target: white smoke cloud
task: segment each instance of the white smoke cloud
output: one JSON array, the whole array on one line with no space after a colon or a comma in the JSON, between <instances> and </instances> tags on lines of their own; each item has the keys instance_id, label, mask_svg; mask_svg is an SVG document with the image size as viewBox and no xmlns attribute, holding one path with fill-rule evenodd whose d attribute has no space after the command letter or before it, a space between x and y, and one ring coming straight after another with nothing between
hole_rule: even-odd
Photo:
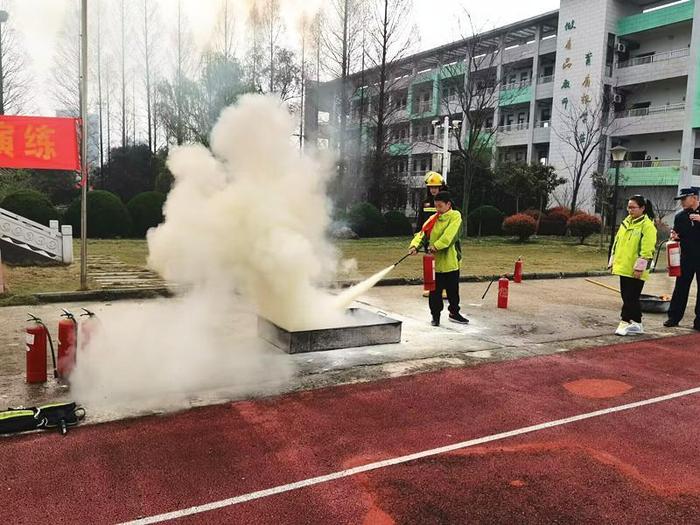
<instances>
[{"instance_id":1,"label":"white smoke cloud","mask_svg":"<svg viewBox=\"0 0 700 525\"><path fill-rule=\"evenodd\" d=\"M283 384L293 373L286 355L267 349L255 336L255 313L259 314L288 329L296 330L350 323L343 310L370 283L345 291L338 299L321 287L333 275L338 263L335 250L325 235L330 219L325 188L330 170L315 160L301 154L290 139L296 123L274 96L247 95L234 107L225 109L211 136L211 151L198 144L174 148L167 163L176 180L164 207L165 223L148 232L149 264L170 282L182 285L187 292L179 300L160 301L135 307L123 305L101 314L102 327L79 352L77 366L71 378L76 399L91 404L122 404L145 399L159 407L166 399L176 399L204 389L232 385L244 392L257 388L260 383Z\"/></svg>"}]
</instances>

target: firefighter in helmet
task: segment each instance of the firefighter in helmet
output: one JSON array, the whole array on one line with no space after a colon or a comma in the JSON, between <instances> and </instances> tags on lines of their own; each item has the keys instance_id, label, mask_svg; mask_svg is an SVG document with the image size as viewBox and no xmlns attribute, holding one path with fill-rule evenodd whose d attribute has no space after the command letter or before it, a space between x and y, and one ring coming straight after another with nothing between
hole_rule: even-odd
<instances>
[{"instance_id":1,"label":"firefighter in helmet","mask_svg":"<svg viewBox=\"0 0 700 525\"><path fill-rule=\"evenodd\" d=\"M420 231L425 222L436 213L435 200L435 196L441 191L447 191L442 175L434 171L428 171L424 179L428 191L426 196L417 212L416 225L416 234ZM422 296L428 297L430 292L424 291ZM446 298L446 291L443 289L443 298Z\"/></svg>"},{"instance_id":2,"label":"firefighter in helmet","mask_svg":"<svg viewBox=\"0 0 700 525\"><path fill-rule=\"evenodd\" d=\"M416 221L416 233L421 230L422 227L426 220L436 213L434 198L441 191L447 191L442 175L434 171L428 171L425 177L425 183L428 191L426 196L418 210Z\"/></svg>"}]
</instances>

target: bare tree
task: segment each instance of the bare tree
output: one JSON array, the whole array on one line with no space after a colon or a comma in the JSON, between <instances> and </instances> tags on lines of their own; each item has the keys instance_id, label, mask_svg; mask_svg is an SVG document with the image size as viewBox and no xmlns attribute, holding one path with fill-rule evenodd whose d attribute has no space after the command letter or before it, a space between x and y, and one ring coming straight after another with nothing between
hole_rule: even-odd
<instances>
[{"instance_id":1,"label":"bare tree","mask_svg":"<svg viewBox=\"0 0 700 525\"><path fill-rule=\"evenodd\" d=\"M0 114L19 114L30 100L30 84L24 52L19 38L11 22L6 22L3 26L0 41L0 61L1 65L0 72Z\"/></svg>"},{"instance_id":2,"label":"bare tree","mask_svg":"<svg viewBox=\"0 0 700 525\"><path fill-rule=\"evenodd\" d=\"M247 24L250 44L246 56L247 68L250 73L249 82L252 88L256 91L260 90L260 76L262 67L263 53L263 24L260 9L256 1L253 1L249 10Z\"/></svg>"},{"instance_id":3,"label":"bare tree","mask_svg":"<svg viewBox=\"0 0 700 525\"><path fill-rule=\"evenodd\" d=\"M458 48L457 55L443 57L448 63L442 67L439 76L441 99L444 114L461 116L462 124L449 129L456 139L453 143L457 148L452 153L462 160L461 164L463 168L461 193L462 197L462 212L465 224L469 215L473 184L477 173L489 169L493 160L498 126L496 108L507 103L522 94L525 87L507 85L508 72L500 62L501 56L500 42L491 35L489 31L476 28L469 13L465 10L464 15L469 28L467 33L462 35L464 47ZM433 137L427 142L436 147L442 147L442 141L437 137ZM463 234L468 236L468 228L464 227Z\"/></svg>"},{"instance_id":4,"label":"bare tree","mask_svg":"<svg viewBox=\"0 0 700 525\"><path fill-rule=\"evenodd\" d=\"M101 26L102 14L101 5L103 3L98 1L96 5L96 32L95 36L96 42L96 60L97 94L98 114L99 136L99 156L100 174L104 169L104 151L103 100L103 85L102 56L102 33Z\"/></svg>"},{"instance_id":5,"label":"bare tree","mask_svg":"<svg viewBox=\"0 0 700 525\"><path fill-rule=\"evenodd\" d=\"M221 5L214 34L215 41L213 47L214 51L221 54L227 60L234 56L235 48L235 20L232 6L229 0L221 0Z\"/></svg>"},{"instance_id":6,"label":"bare tree","mask_svg":"<svg viewBox=\"0 0 700 525\"><path fill-rule=\"evenodd\" d=\"M121 39L120 52L121 76L121 127L122 147L127 147L127 126L126 117L127 113L126 92L126 9L125 0L121 0L120 11L120 35Z\"/></svg>"},{"instance_id":7,"label":"bare tree","mask_svg":"<svg viewBox=\"0 0 700 525\"><path fill-rule=\"evenodd\" d=\"M381 208L388 191L387 149L389 142L389 124L397 109L396 105L390 104L390 94L398 82L397 65L403 59L415 43L416 28L407 23L411 18L413 4L411 0L374 0L371 11L368 36L369 44L367 57L374 70L368 80L370 98L375 102L371 117L374 130L374 147L372 152L371 181L369 185L369 201Z\"/></svg>"},{"instance_id":8,"label":"bare tree","mask_svg":"<svg viewBox=\"0 0 700 525\"><path fill-rule=\"evenodd\" d=\"M359 65L361 49L360 45L366 21L366 0L331 0L328 6L323 29L320 33L325 70L333 79L338 79L339 88L336 92L335 104L339 109L339 121L334 123L338 128L338 177L341 182L345 177L347 169L347 121L349 112L350 100L353 94L348 87L348 78L352 71Z\"/></svg>"},{"instance_id":9,"label":"bare tree","mask_svg":"<svg viewBox=\"0 0 700 525\"><path fill-rule=\"evenodd\" d=\"M276 82L275 76L277 72L276 67L277 58L280 56L280 52L278 42L284 30L284 24L280 15L280 9L279 0L263 0L263 7L261 13L261 24L264 31L265 39L265 50L268 61L265 69L270 93L275 92Z\"/></svg>"},{"instance_id":10,"label":"bare tree","mask_svg":"<svg viewBox=\"0 0 700 525\"><path fill-rule=\"evenodd\" d=\"M157 21L158 15L157 4L151 0L143 0L143 45L142 52L144 80L144 86L146 98L146 118L148 142L150 150L156 152L155 139L155 125L154 106L153 99L154 95L153 68L153 62L157 63L156 48L155 43L159 41L159 34Z\"/></svg>"},{"instance_id":11,"label":"bare tree","mask_svg":"<svg viewBox=\"0 0 700 525\"><path fill-rule=\"evenodd\" d=\"M80 98L79 89L80 67L80 20L77 4L65 12L62 26L59 32L53 60L54 63L51 70L52 81L51 85L52 97L65 114L75 117L80 116Z\"/></svg>"},{"instance_id":12,"label":"bare tree","mask_svg":"<svg viewBox=\"0 0 700 525\"><path fill-rule=\"evenodd\" d=\"M581 186L597 168L598 155L602 155L611 131L620 129L615 120L608 97L604 96L596 99L590 95L584 94L580 100L567 100L563 107L558 109L562 125L554 128L554 132L566 148L561 152L564 165L569 173L568 188L570 195L570 207L573 213L581 201L580 194Z\"/></svg>"}]
</instances>

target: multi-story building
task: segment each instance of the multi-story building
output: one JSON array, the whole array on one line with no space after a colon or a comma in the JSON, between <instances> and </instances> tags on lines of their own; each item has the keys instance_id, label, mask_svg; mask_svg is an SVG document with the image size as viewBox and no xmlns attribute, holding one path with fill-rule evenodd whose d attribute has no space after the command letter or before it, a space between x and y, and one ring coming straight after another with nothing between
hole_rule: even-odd
<instances>
[{"instance_id":1,"label":"multi-story building","mask_svg":"<svg viewBox=\"0 0 700 525\"><path fill-rule=\"evenodd\" d=\"M489 63L499 91L485 125L493 127L493 159L552 164L560 175L571 180L577 151L568 144L572 108L598 103L604 108L604 139L587 161L579 202L584 208L593 209L591 172L613 173L609 150L614 145L623 145L629 153L621 166L622 193L653 193L657 199L669 200L679 186L700 185L700 1L663 2L644 0L561 0L560 9L478 35L485 52L497 58ZM457 63L465 78L475 71L466 71L470 40L462 40L407 57L393 65L389 103L393 111L389 124L390 145L388 151L394 158L394 167L404 176L409 188L420 191L424 173L432 167L433 153L441 149L434 123L447 116L456 121L464 121L464 108L454 107L450 85ZM305 115L307 143L335 146L342 137L338 136L339 106L347 106L346 149L351 152L366 146L367 135L357 123L362 117L358 99L372 79L372 70L351 75L346 85L355 96L348 104L340 104L338 80L311 87ZM463 134L451 137L449 149L454 151ZM569 183L561 192L572 191ZM371 95L364 105L373 105Z\"/></svg>"}]
</instances>

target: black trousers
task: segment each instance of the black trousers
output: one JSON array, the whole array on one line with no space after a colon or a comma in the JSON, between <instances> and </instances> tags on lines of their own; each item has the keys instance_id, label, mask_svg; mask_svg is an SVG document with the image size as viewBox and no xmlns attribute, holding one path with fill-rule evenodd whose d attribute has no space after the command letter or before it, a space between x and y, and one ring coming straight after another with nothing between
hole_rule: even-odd
<instances>
[{"instance_id":1,"label":"black trousers","mask_svg":"<svg viewBox=\"0 0 700 525\"><path fill-rule=\"evenodd\" d=\"M668 319L678 322L682 320L686 309L691 285L694 279L698 281L698 291L700 288L700 265L682 263L681 276L677 277L668 314ZM700 326L700 290L696 301L694 326Z\"/></svg>"},{"instance_id":2,"label":"black trousers","mask_svg":"<svg viewBox=\"0 0 700 525\"><path fill-rule=\"evenodd\" d=\"M641 322L642 316L640 298L644 285L645 281L624 276L620 276L620 287L623 304L621 314L621 320L628 322Z\"/></svg>"},{"instance_id":3,"label":"black trousers","mask_svg":"<svg viewBox=\"0 0 700 525\"><path fill-rule=\"evenodd\" d=\"M442 311L444 306L442 296L442 290L445 289L449 305L448 309L450 313L455 314L460 311L459 302L460 302L459 293L459 270L441 273L436 272L436 289L429 294L429 304L431 313L433 317L438 317Z\"/></svg>"}]
</instances>

